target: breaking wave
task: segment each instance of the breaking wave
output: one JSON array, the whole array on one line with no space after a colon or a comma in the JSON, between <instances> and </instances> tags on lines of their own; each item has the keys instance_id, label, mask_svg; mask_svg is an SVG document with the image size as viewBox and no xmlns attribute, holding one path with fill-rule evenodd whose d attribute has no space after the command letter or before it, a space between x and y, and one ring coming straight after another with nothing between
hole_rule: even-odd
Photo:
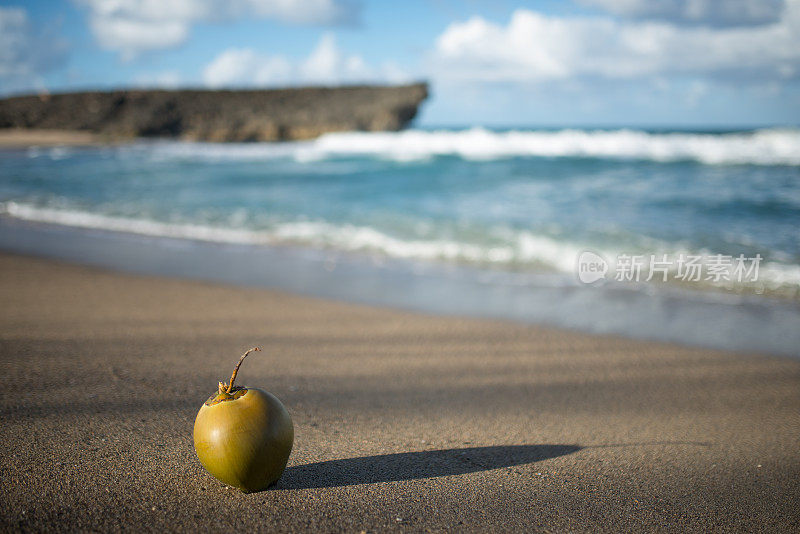
<instances>
[{"instance_id":1,"label":"breaking wave","mask_svg":"<svg viewBox=\"0 0 800 534\"><path fill-rule=\"evenodd\" d=\"M398 237L369 226L349 224L335 224L323 221L295 221L275 223L260 229L223 227L204 224L174 223L115 216L78 210L44 207L23 203L8 202L0 204L0 214L23 220L48 223L81 228L123 232L150 236L233 244L262 245L296 244L335 251L373 253L392 258L429 261L445 261L526 270L540 270L570 274L575 274L577 257L585 250L590 249L611 260L619 254L635 252L624 246L616 250L593 247L589 244L561 240L527 231L504 228L489 230L486 240L460 240L443 238L411 239ZM762 263L760 271L760 290L790 289L793 294L800 285L800 266L772 261ZM649 253L667 254L676 258L680 253L712 255L712 251L690 251L674 244L650 242L653 249ZM707 283L711 285L731 286L727 284Z\"/></svg>"},{"instance_id":2,"label":"breaking wave","mask_svg":"<svg viewBox=\"0 0 800 534\"><path fill-rule=\"evenodd\" d=\"M302 162L347 157L372 157L403 161L420 160L438 156L452 156L470 160L489 160L517 157L631 159L660 162L690 161L712 165L800 165L800 130L775 128L733 133L654 133L638 130L588 130L530 131L526 130L494 131L482 128L463 130L408 130L400 132L352 132L327 134L313 141L278 143L224 144L177 142L158 142L145 145L148 154L158 158L180 158L210 160L256 160L289 159Z\"/></svg>"}]
</instances>

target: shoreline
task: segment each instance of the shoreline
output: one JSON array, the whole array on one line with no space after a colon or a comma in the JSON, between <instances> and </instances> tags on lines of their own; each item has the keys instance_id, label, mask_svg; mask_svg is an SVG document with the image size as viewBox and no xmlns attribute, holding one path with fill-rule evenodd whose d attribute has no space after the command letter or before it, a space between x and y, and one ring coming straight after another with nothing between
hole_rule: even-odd
<instances>
[{"instance_id":1,"label":"shoreline","mask_svg":"<svg viewBox=\"0 0 800 534\"><path fill-rule=\"evenodd\" d=\"M38 147L87 147L112 145L127 141L122 139L114 139L87 131L46 129L0 128L0 149L18 149Z\"/></svg>"},{"instance_id":2,"label":"shoreline","mask_svg":"<svg viewBox=\"0 0 800 534\"><path fill-rule=\"evenodd\" d=\"M428 315L301 296L274 290L123 273L0 252L0 291L6 304L0 312L0 409L4 423L0 464L7 486L0 521L1 530L187 530L230 527L283 532L311 529L328 531L525 530L586 532L651 531L792 531L800 527L800 363L794 359L741 354L581 333L501 321ZM256 343L265 351L242 366L240 383L267 388L283 401L295 420L295 445L286 472L275 487L248 496L228 489L202 470L192 451L191 425L198 408L242 351Z\"/></svg>"},{"instance_id":3,"label":"shoreline","mask_svg":"<svg viewBox=\"0 0 800 534\"><path fill-rule=\"evenodd\" d=\"M800 323L800 305L771 298L685 290L681 288L666 288L655 291L622 287L586 287L562 275L534 274L504 278L501 273L463 265L426 263L287 245L253 245L199 241L33 222L0 215L0 250L63 260L131 273L220 282L248 287L266 287L305 295L439 315L508 320L571 330L711 348L800 357L800 332L791 325Z\"/></svg>"}]
</instances>

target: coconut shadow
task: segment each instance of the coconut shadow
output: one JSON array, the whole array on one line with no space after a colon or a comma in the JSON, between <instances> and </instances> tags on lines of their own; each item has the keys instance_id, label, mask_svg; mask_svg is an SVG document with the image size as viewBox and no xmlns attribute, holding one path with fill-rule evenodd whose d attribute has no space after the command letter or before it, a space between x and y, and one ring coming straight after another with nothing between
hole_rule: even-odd
<instances>
[{"instance_id":1,"label":"coconut shadow","mask_svg":"<svg viewBox=\"0 0 800 534\"><path fill-rule=\"evenodd\" d=\"M485 471L506 467L528 464L577 452L584 447L576 445L554 444L535 445L507 445L408 452L332 460L288 467L272 490L326 488L375 483L423 479Z\"/></svg>"}]
</instances>

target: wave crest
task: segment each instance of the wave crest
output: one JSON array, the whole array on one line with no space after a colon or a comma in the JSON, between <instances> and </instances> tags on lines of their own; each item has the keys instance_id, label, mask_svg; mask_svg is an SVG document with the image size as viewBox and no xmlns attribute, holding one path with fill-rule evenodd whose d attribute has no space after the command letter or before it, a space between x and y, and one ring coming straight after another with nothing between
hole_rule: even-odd
<instances>
[{"instance_id":1,"label":"wave crest","mask_svg":"<svg viewBox=\"0 0 800 534\"><path fill-rule=\"evenodd\" d=\"M420 160L438 156L453 156L471 160L490 160L518 157L633 159L660 162L691 161L712 165L746 164L759 165L800 165L800 130L778 128L735 133L651 133L638 130L590 130L530 131L518 130L499 132L478 127L466 130L408 130L400 132L347 132L326 134L313 141L281 143L226 144L167 142L146 145L148 152L158 158L180 158L210 160L263 160L286 159L303 162L349 157L371 157L402 161Z\"/></svg>"},{"instance_id":2,"label":"wave crest","mask_svg":"<svg viewBox=\"0 0 800 534\"><path fill-rule=\"evenodd\" d=\"M583 244L560 240L527 231L503 229L493 232L494 243L437 238L419 239L406 239L389 234L373 227L348 224L335 224L323 221L290 221L277 223L263 229L221 227L202 224L174 223L114 216L77 210L58 209L14 202L0 203L0 213L18 219L82 228L106 230L152 236L213 242L252 245L296 244L335 251L375 253L386 257L428 261L443 261L496 266L502 268L520 268L574 274L578 257L587 247ZM759 283L769 290L800 287L800 265L772 262L762 263ZM653 243L653 253L676 257L681 253L692 254L692 251L662 243ZM589 247L608 259L616 257L620 251L605 250ZM730 283L709 284L729 287ZM710 251L700 251L705 256L712 255Z\"/></svg>"}]
</instances>

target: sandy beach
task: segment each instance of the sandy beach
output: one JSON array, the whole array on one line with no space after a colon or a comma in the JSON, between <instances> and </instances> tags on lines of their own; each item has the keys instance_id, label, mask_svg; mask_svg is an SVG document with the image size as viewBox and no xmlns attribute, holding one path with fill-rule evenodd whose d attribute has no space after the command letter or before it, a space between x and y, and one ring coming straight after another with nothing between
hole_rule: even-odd
<instances>
[{"instance_id":1,"label":"sandy beach","mask_svg":"<svg viewBox=\"0 0 800 534\"><path fill-rule=\"evenodd\" d=\"M790 532L800 528L800 360L729 353L489 321L430 316L303 297L273 291L123 274L3 253L0 257L0 367L2 420L0 530L274 531L545 531L549 532L688 531ZM246 495L224 486L202 470L192 448L191 428L197 410L245 349L257 344L265 350L244 364L238 382L267 389L283 400L295 422L295 444L286 473L273 489Z\"/></svg>"},{"instance_id":2,"label":"sandy beach","mask_svg":"<svg viewBox=\"0 0 800 534\"><path fill-rule=\"evenodd\" d=\"M86 131L45 129L0 128L0 148L28 148L34 146L72 146L92 146L110 144L114 140Z\"/></svg>"}]
</instances>

